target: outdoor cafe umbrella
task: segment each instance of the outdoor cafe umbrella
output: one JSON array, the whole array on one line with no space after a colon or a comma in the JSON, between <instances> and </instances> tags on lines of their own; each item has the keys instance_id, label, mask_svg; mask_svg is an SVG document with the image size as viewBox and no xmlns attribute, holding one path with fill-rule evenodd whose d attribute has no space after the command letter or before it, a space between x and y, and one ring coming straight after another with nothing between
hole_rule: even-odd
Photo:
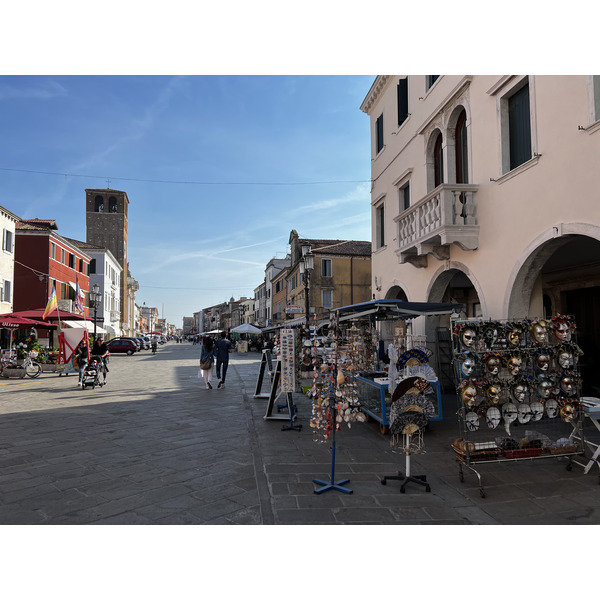
<instances>
[{"instance_id":1,"label":"outdoor cafe umbrella","mask_svg":"<svg viewBox=\"0 0 600 600\"><path fill-rule=\"evenodd\" d=\"M85 315L61 310L53 309L46 317L46 319L81 320L88 320ZM40 308L38 309L30 309L8 313L4 316L23 317L27 319L42 320L46 308Z\"/></svg>"},{"instance_id":2,"label":"outdoor cafe umbrella","mask_svg":"<svg viewBox=\"0 0 600 600\"><path fill-rule=\"evenodd\" d=\"M46 329L55 329L57 325L14 315L13 313L9 313L0 315L0 328L15 329L45 328Z\"/></svg>"},{"instance_id":3,"label":"outdoor cafe umbrella","mask_svg":"<svg viewBox=\"0 0 600 600\"><path fill-rule=\"evenodd\" d=\"M250 324L243 324L241 325L236 327L231 330L232 333L245 333L258 334L262 333L262 330Z\"/></svg>"}]
</instances>

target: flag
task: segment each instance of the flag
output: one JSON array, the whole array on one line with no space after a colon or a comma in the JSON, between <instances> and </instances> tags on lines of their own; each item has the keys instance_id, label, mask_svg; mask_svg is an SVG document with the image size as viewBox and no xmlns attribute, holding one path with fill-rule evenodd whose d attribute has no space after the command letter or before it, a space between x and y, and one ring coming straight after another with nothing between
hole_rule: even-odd
<instances>
[{"instance_id":1,"label":"flag","mask_svg":"<svg viewBox=\"0 0 600 600\"><path fill-rule=\"evenodd\" d=\"M53 284L52 291L46 307L42 318L46 320L46 317L52 310L57 309L57 304L56 289L55 284Z\"/></svg>"},{"instance_id":2,"label":"flag","mask_svg":"<svg viewBox=\"0 0 600 600\"><path fill-rule=\"evenodd\" d=\"M75 310L80 314L84 314L84 309L83 298L84 294L81 289L78 282L78 278L76 275L76 287L75 306Z\"/></svg>"}]
</instances>

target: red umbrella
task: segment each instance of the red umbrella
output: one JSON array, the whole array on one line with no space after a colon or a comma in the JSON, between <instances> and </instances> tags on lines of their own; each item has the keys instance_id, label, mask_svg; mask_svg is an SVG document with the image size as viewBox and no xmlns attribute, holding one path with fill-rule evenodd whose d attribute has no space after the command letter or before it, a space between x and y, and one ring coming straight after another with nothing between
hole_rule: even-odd
<instances>
[{"instance_id":1,"label":"red umbrella","mask_svg":"<svg viewBox=\"0 0 600 600\"><path fill-rule=\"evenodd\" d=\"M57 325L34 320L28 318L15 316L11 313L3 315L0 315L0 328L15 329L29 329L33 327L49 329L55 329Z\"/></svg>"}]
</instances>

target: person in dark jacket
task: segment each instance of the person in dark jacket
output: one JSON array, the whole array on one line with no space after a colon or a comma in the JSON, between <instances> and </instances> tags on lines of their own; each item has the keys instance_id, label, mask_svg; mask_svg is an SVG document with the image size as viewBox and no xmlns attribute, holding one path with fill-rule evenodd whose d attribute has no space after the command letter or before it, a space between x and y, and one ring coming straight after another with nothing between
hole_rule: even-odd
<instances>
[{"instance_id":1,"label":"person in dark jacket","mask_svg":"<svg viewBox=\"0 0 600 600\"><path fill-rule=\"evenodd\" d=\"M212 389L211 379L212 377L212 369L214 357L214 344L213 339L207 336L203 340L202 344L200 360L202 375L205 381L207 389ZM202 368L202 363L206 361L207 365L210 360L210 365L208 369Z\"/></svg>"},{"instance_id":2,"label":"person in dark jacket","mask_svg":"<svg viewBox=\"0 0 600 600\"><path fill-rule=\"evenodd\" d=\"M229 360L229 355L233 349L232 343L226 336L226 332L223 331L219 340L215 341L215 346L214 353L216 357L216 371L218 382L218 388L224 387Z\"/></svg>"},{"instance_id":3,"label":"person in dark jacket","mask_svg":"<svg viewBox=\"0 0 600 600\"><path fill-rule=\"evenodd\" d=\"M79 375L78 386L81 387L82 386L84 371L87 364L89 360L89 348L87 342L82 338L74 353L77 361L77 365L79 370Z\"/></svg>"},{"instance_id":4,"label":"person in dark jacket","mask_svg":"<svg viewBox=\"0 0 600 600\"><path fill-rule=\"evenodd\" d=\"M91 353L92 355L101 357L101 360L103 367L102 371L103 375L103 384L106 384L106 376L109 371L108 370L107 363L109 354L109 350L107 345L104 341L103 336L99 336L95 341Z\"/></svg>"}]
</instances>

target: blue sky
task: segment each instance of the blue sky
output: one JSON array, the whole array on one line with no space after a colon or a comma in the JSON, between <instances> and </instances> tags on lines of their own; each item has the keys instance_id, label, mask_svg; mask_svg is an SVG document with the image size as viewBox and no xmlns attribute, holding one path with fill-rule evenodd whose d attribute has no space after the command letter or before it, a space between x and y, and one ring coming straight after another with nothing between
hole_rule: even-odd
<instances>
[{"instance_id":1,"label":"blue sky","mask_svg":"<svg viewBox=\"0 0 600 600\"><path fill-rule=\"evenodd\" d=\"M370 240L370 152L369 117L359 110L375 76L234 75L180 76L0 76L0 203L22 218L55 218L62 236L85 240L85 189L109 187L127 192L129 199L128 255L132 273L141 286L136 301L157 307L167 320L178 325L195 311L233 297L250 296L264 277L264 266L271 258L285 256L292 227L303 237Z\"/></svg>"}]
</instances>

